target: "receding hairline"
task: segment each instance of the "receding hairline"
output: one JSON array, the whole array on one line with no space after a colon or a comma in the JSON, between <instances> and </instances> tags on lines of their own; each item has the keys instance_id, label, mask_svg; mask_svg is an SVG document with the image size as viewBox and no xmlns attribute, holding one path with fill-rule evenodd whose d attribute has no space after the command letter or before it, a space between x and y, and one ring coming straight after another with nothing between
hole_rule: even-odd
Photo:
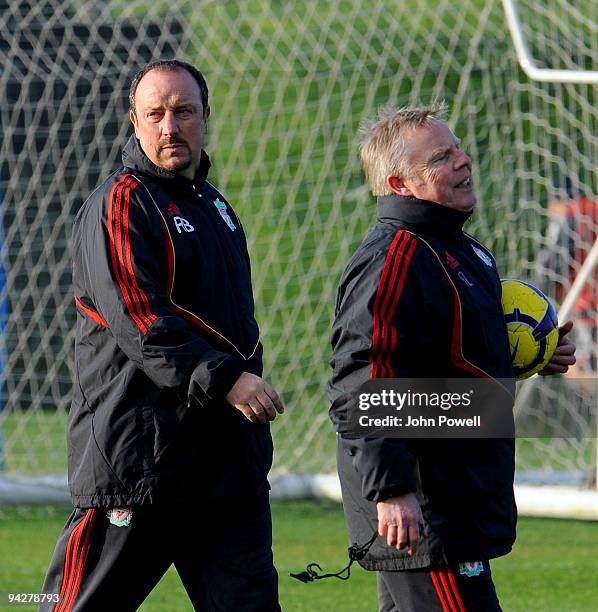
<instances>
[{"instance_id":1,"label":"receding hairline","mask_svg":"<svg viewBox=\"0 0 598 612\"><path fill-rule=\"evenodd\" d=\"M201 89L195 79L185 70L181 68L176 67L174 68L160 69L152 70L144 74L139 80L136 87L134 95L137 104L137 94L142 84L146 80L145 78L153 73L158 72L166 73L167 72L174 73L178 73L183 75L187 75L188 80L190 80L196 86L197 93L190 94L202 101L202 94ZM153 93L152 86L150 85L149 93ZM179 90L173 90L173 94L175 91ZM147 88L147 84L144 86ZM203 101L202 104L203 107Z\"/></svg>"},{"instance_id":2,"label":"receding hairline","mask_svg":"<svg viewBox=\"0 0 598 612\"><path fill-rule=\"evenodd\" d=\"M177 59L166 59L162 60L157 60L148 64L134 75L130 85L128 98L131 112L136 113L136 97L138 86L145 76L151 72L175 72L179 71L186 72L195 82L199 89L200 97L204 113L205 113L209 106L209 90L204 76L201 71L191 64Z\"/></svg>"}]
</instances>

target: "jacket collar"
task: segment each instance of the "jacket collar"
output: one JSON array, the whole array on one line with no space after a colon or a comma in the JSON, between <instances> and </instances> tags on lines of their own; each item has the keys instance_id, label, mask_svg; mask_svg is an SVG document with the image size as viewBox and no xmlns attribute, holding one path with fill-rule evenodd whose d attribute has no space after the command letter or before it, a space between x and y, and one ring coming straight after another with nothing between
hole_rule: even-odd
<instances>
[{"instance_id":1,"label":"jacket collar","mask_svg":"<svg viewBox=\"0 0 598 612\"><path fill-rule=\"evenodd\" d=\"M461 234L464 223L472 216L472 211L465 212L453 209L433 202L394 195L380 196L377 200L377 213L379 221L384 222L400 221L409 226L413 226L431 233L447 237L453 237Z\"/></svg>"},{"instance_id":2,"label":"jacket collar","mask_svg":"<svg viewBox=\"0 0 598 612\"><path fill-rule=\"evenodd\" d=\"M191 188L193 184L197 189L201 189L206 181L211 164L209 157L202 148L200 160L200 164L192 181L178 174L166 170L157 166L150 160L142 149L138 140L133 133L123 149L122 157L123 165L126 167L142 173L155 179L172 182L172 186Z\"/></svg>"}]
</instances>

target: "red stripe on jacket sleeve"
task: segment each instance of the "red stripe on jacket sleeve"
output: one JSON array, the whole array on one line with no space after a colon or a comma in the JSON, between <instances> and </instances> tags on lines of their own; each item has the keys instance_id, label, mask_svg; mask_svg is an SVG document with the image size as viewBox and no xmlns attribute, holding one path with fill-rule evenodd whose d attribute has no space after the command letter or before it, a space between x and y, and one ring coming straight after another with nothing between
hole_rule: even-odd
<instances>
[{"instance_id":1,"label":"red stripe on jacket sleeve","mask_svg":"<svg viewBox=\"0 0 598 612\"><path fill-rule=\"evenodd\" d=\"M394 297L389 309L387 317L390 327L390 345L386 344L386 350L385 359L390 365L393 352L395 351L397 344L397 333L396 326L391 324L392 320L405 284L407 275L408 268L416 246L416 240L412 240L406 250L404 257L404 263L401 270L396 291L394 293Z\"/></svg>"},{"instance_id":2,"label":"red stripe on jacket sleeve","mask_svg":"<svg viewBox=\"0 0 598 612\"><path fill-rule=\"evenodd\" d=\"M113 187L109 197L108 210L108 231L110 242L111 257L113 270L118 283L129 313L140 330L145 335L155 318L149 309L149 303L145 294L139 287L132 265L130 254L130 241L128 221L128 214L130 198L130 191L138 185L130 175L124 175ZM123 208L123 198L125 203ZM147 307L144 313L146 303Z\"/></svg>"},{"instance_id":3,"label":"red stripe on jacket sleeve","mask_svg":"<svg viewBox=\"0 0 598 612\"><path fill-rule=\"evenodd\" d=\"M134 289L134 294L137 304L137 295L138 293L142 303L140 307L141 312L145 320L149 321L150 326L157 317L151 311L148 298L146 294L140 286L136 278L132 262L129 224L130 190L129 188L125 190L124 197L123 224L124 233L125 263L125 267L129 274L130 281ZM133 190L137 185L136 183Z\"/></svg>"},{"instance_id":4,"label":"red stripe on jacket sleeve","mask_svg":"<svg viewBox=\"0 0 598 612\"><path fill-rule=\"evenodd\" d=\"M373 312L373 337L370 357L372 378L382 378L391 377L395 374L392 365L392 352L396 346L396 331L392 323L392 319L403 290L408 269L417 241L411 234L403 230L398 230L392 242L387 255L374 301Z\"/></svg>"},{"instance_id":5,"label":"red stripe on jacket sleeve","mask_svg":"<svg viewBox=\"0 0 598 612\"><path fill-rule=\"evenodd\" d=\"M377 353L379 350L381 339L380 340L382 324L380 303L383 299L384 290L394 254L398 244L402 237L403 232L399 231L395 235L388 252L375 297L373 309L373 333L372 346L370 355L371 367L371 378L384 377L384 365L377 362L378 357Z\"/></svg>"},{"instance_id":6,"label":"red stripe on jacket sleeve","mask_svg":"<svg viewBox=\"0 0 598 612\"><path fill-rule=\"evenodd\" d=\"M401 263L405 248L410 239L410 235L400 230L399 240L394 247L392 257L385 262L385 268L388 263L388 270L391 270L390 279L383 285L382 302L379 308L379 333L378 337L379 341L379 346L378 363L382 364L381 373L382 377L392 376L392 368L389 360L384 357L387 350L388 340L393 326L389 316L388 307L391 297L393 297L393 289Z\"/></svg>"},{"instance_id":7,"label":"red stripe on jacket sleeve","mask_svg":"<svg viewBox=\"0 0 598 612\"><path fill-rule=\"evenodd\" d=\"M127 249L130 254L130 238L128 230L128 207L130 200L131 184L134 188L138 185L132 180L125 184L120 193L121 197L117 198L115 214L116 252L123 282L128 289L128 293L132 298L136 316L141 320L148 329L152 325L152 320L143 311L140 299L135 285L137 284L132 266L130 271L127 265L126 258ZM147 329L143 333L147 333Z\"/></svg>"}]
</instances>

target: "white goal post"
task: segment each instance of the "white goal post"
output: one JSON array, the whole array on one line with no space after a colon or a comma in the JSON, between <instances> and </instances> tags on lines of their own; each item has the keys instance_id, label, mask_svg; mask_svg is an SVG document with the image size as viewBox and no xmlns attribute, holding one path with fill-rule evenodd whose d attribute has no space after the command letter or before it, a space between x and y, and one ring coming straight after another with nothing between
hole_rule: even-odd
<instances>
[{"instance_id":1,"label":"white goal post","mask_svg":"<svg viewBox=\"0 0 598 612\"><path fill-rule=\"evenodd\" d=\"M527 280L541 287L579 323L574 333L583 367L569 380L567 393L557 393L544 379L531 384L518 411L580 423L574 437L519 439L517 469L519 486L564 485L591 493L596 489L597 458L596 431L581 417L597 410L587 380L596 380L597 271L589 255L598 235L598 98L595 85L598 62L597 4L580 0L461 0L406 1L386 0L211 1L77 0L0 0L0 145L1 261L7 278L0 294L9 304L5 330L1 333L0 502L37 499L49 503L64 494L66 461L65 428L73 377L74 309L68 247L73 216L92 189L119 164L120 149L128 134L127 87L134 72L151 59L176 56L198 65L208 79L212 111L208 147L213 163L211 176L243 219L251 252L257 312L265 348L265 375L281 392L289 410L272 425L276 448L273 478L275 493L334 495L334 435L328 416L329 337L336 287L343 268L375 217L374 202L366 190L357 154L357 126L388 101L400 106L444 97L450 108L450 122L473 159L479 203L467 230L494 252L502 275ZM567 493L573 502L586 496Z\"/></svg>"},{"instance_id":2,"label":"white goal post","mask_svg":"<svg viewBox=\"0 0 598 612\"><path fill-rule=\"evenodd\" d=\"M598 84L598 70L540 68L534 60L527 43L517 8L517 0L502 0L504 7L507 22L513 41L519 63L521 67L529 78L535 81L541 81L551 83L571 83ZM571 9L575 8L572 2Z\"/></svg>"}]
</instances>

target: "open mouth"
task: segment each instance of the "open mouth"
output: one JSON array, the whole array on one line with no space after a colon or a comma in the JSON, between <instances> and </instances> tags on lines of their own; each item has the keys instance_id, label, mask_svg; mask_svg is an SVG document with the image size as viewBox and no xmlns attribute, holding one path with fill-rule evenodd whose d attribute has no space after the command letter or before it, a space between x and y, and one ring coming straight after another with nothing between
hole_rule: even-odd
<instances>
[{"instance_id":1,"label":"open mouth","mask_svg":"<svg viewBox=\"0 0 598 612\"><path fill-rule=\"evenodd\" d=\"M455 188L470 188L472 184L471 181L471 177L468 177L456 185L455 184Z\"/></svg>"}]
</instances>

